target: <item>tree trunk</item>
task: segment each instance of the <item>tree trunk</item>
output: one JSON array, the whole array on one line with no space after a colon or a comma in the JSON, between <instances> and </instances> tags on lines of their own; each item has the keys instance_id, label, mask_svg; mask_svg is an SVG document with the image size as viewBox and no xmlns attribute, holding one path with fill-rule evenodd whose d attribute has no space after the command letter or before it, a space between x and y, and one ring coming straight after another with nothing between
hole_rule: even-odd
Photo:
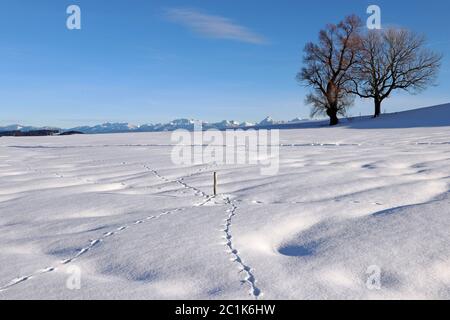
<instances>
[{"instance_id":1,"label":"tree trunk","mask_svg":"<svg viewBox=\"0 0 450 320\"><path fill-rule=\"evenodd\" d=\"M327 110L327 115L329 116L330 120L330 126L333 126L339 124L339 120L337 114L337 109L333 108L331 108Z\"/></svg>"},{"instance_id":2,"label":"tree trunk","mask_svg":"<svg viewBox=\"0 0 450 320\"><path fill-rule=\"evenodd\" d=\"M327 114L330 118L330 126L338 125L339 121L337 114L338 112L338 90L333 80L330 80L327 86L327 94L326 96L328 104Z\"/></svg>"},{"instance_id":3,"label":"tree trunk","mask_svg":"<svg viewBox=\"0 0 450 320\"><path fill-rule=\"evenodd\" d=\"M374 100L375 104L375 111L374 118L376 118L380 116L381 114L381 101L380 99L376 99Z\"/></svg>"}]
</instances>

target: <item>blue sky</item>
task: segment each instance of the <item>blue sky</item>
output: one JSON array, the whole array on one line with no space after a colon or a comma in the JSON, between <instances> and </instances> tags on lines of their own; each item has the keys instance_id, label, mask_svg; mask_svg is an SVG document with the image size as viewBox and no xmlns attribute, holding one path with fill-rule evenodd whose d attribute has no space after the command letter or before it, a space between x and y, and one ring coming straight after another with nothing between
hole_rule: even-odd
<instances>
[{"instance_id":1,"label":"blue sky","mask_svg":"<svg viewBox=\"0 0 450 320\"><path fill-rule=\"evenodd\" d=\"M183 1L129 0L0 0L0 23L0 125L15 123L69 127L84 124L92 125L108 121L137 123L164 122L179 118L193 118L211 121L226 119L257 121L269 115L277 119L289 119L309 116L309 107L304 105L305 90L294 79L301 66L302 50L307 41L316 40L319 29L330 22L339 22L346 14L356 13L366 20L368 4L377 4L382 8L382 25L404 26L425 34L432 48L446 55L437 87L432 88L417 96L398 94L385 103L384 109L389 112L442 103L450 102L450 44L448 19L450 15L450 4L447 0L381 1L345 0L340 1L260 0L187 0ZM66 8L72 4L80 5L82 12L82 29L69 31L66 27ZM358 115L372 112L371 101L358 101L349 114Z\"/></svg>"}]
</instances>

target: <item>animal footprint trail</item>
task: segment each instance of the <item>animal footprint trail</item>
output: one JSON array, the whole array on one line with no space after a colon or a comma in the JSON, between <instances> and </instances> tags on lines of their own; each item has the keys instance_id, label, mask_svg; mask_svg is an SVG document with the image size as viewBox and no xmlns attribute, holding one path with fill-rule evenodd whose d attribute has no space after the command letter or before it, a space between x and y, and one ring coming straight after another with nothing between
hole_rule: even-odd
<instances>
[{"instance_id":1,"label":"animal footprint trail","mask_svg":"<svg viewBox=\"0 0 450 320\"><path fill-rule=\"evenodd\" d=\"M40 269L26 276L20 276L10 281L5 285L0 287L0 293L15 286L44 274L57 271L60 266L64 266L72 263L101 244L105 240L132 227L128 224L126 224L115 229L115 230L104 233L100 238L94 240L90 240L89 245L78 250L74 256L60 261L58 265ZM164 181L178 183L189 189L194 190L196 197L200 195L207 200L203 203L200 206L205 204L210 201L211 201L212 197L198 189L183 182L183 178L172 181L161 175L155 170L144 164L144 168L151 172L156 176ZM148 216L142 219L135 220L132 225L138 225L178 212L186 210L185 208L176 208L176 209L165 211L158 215L154 216ZM189 176L195 175L195 173ZM63 178L62 174L60 178Z\"/></svg>"},{"instance_id":2,"label":"animal footprint trail","mask_svg":"<svg viewBox=\"0 0 450 320\"><path fill-rule=\"evenodd\" d=\"M26 281L36 277L37 276L48 273L58 270L57 266L48 267L43 269L38 270L31 274L26 276L19 277L13 280L8 284L0 288L0 292ZM72 257L64 260L60 262L60 265L66 265L74 261L89 251L103 241L102 239L95 239L97 240L92 240L88 246L81 249Z\"/></svg>"},{"instance_id":3,"label":"animal footprint trail","mask_svg":"<svg viewBox=\"0 0 450 320\"><path fill-rule=\"evenodd\" d=\"M189 185L183 181L185 179L181 178L175 181L176 182L183 186L184 188L192 190L195 194L197 196L205 198L209 198L210 196L204 192L197 188Z\"/></svg>"},{"instance_id":4,"label":"animal footprint trail","mask_svg":"<svg viewBox=\"0 0 450 320\"><path fill-rule=\"evenodd\" d=\"M324 201L325 200L311 201L280 201L266 202L258 200L249 200L243 199L245 200L237 200L240 202L244 202L253 205L287 205L296 204L294 205L303 204L312 204L312 203ZM382 206L385 205L381 202L375 201L377 202L371 202L356 200L344 200L337 198L336 198L331 201L337 202L335 203L342 202L350 204L360 204L378 206Z\"/></svg>"},{"instance_id":5,"label":"animal footprint trail","mask_svg":"<svg viewBox=\"0 0 450 320\"><path fill-rule=\"evenodd\" d=\"M102 239L98 239L94 240L91 240L90 244L86 247L79 250L77 254L71 258L64 260L61 262L64 266L65 265L74 261L86 253L99 244L104 240Z\"/></svg>"},{"instance_id":6,"label":"animal footprint trail","mask_svg":"<svg viewBox=\"0 0 450 320\"><path fill-rule=\"evenodd\" d=\"M216 196L212 195L214 196L208 196L206 200L196 205L198 207L206 206L209 203L215 199L216 199Z\"/></svg>"},{"instance_id":7,"label":"animal footprint trail","mask_svg":"<svg viewBox=\"0 0 450 320\"><path fill-rule=\"evenodd\" d=\"M197 196L206 199L206 201L196 205L194 205L198 207L203 206L212 200L214 197L193 186L188 184L189 183L184 182L185 177L191 177L197 174L201 173L207 169L207 167L201 168L195 172L187 176L172 180L169 179L160 174L157 170L151 168L147 165L144 165L144 168L151 172L158 178L168 183L176 183L180 185L185 189L192 191L196 197Z\"/></svg>"},{"instance_id":8,"label":"animal footprint trail","mask_svg":"<svg viewBox=\"0 0 450 320\"><path fill-rule=\"evenodd\" d=\"M241 282L248 284L250 288L249 293L256 300L263 295L260 289L256 285L257 281L253 273L252 268L245 264L238 251L235 247L233 243L233 238L231 230L233 217L235 217L237 212L238 208L230 198L225 198L225 202L231 208L227 210L228 216L226 220L225 218L225 223L223 231L224 235L223 237L226 241L227 252L229 253L231 257L230 260L238 264L240 269L240 273L244 273L245 279Z\"/></svg>"},{"instance_id":9,"label":"animal footprint trail","mask_svg":"<svg viewBox=\"0 0 450 320\"><path fill-rule=\"evenodd\" d=\"M7 284L1 287L0 288L0 292L3 292L12 287L20 284L37 276L52 272L56 270L56 268L54 267L48 267L37 271L27 276L24 276L16 278L12 280Z\"/></svg>"},{"instance_id":10,"label":"animal footprint trail","mask_svg":"<svg viewBox=\"0 0 450 320\"><path fill-rule=\"evenodd\" d=\"M239 254L239 251L235 248L232 240L233 238L231 232L232 219L236 214L238 208L232 200L229 197L224 199L226 203L231 208L227 210L229 214L226 220L225 219L224 237L226 241L227 251L231 256L230 260L238 264L240 269L240 273L244 273L244 280L241 282L250 286L249 294L256 300L263 296L263 294L260 289L255 285L257 281L253 273L252 268L245 264ZM166 181L179 183L181 185L185 188L195 191L195 195L201 197L206 198L206 200L198 205L196 206L203 206L217 197L215 196L211 196L196 188L184 182L182 178L172 181L169 180L161 176L158 172L147 167L150 170L158 177ZM201 168L198 172L199 174L202 170ZM195 175L193 174L189 176Z\"/></svg>"},{"instance_id":11,"label":"animal footprint trail","mask_svg":"<svg viewBox=\"0 0 450 320\"><path fill-rule=\"evenodd\" d=\"M6 290L11 288L24 282L35 278L41 275L45 274L59 270L59 266L64 266L72 263L80 258L87 253L93 249L98 246L107 239L124 231L132 227L129 225L123 225L111 231L105 233L98 239L90 240L89 245L77 251L75 255L69 258L60 261L58 265L44 268L36 271L26 276L21 276L14 279L10 281L5 285L0 287L0 292L6 291ZM171 210L162 212L158 215L154 216L155 215L148 216L143 219L136 220L132 225L139 225L149 221L161 218L161 217L185 210L184 208L178 208Z\"/></svg>"}]
</instances>

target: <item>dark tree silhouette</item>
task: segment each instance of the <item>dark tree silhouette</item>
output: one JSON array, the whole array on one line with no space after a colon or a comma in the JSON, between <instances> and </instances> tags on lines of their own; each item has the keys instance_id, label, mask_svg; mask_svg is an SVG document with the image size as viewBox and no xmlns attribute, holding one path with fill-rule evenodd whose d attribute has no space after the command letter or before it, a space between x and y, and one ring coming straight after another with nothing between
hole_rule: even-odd
<instances>
[{"instance_id":1,"label":"dark tree silhouette","mask_svg":"<svg viewBox=\"0 0 450 320\"><path fill-rule=\"evenodd\" d=\"M434 82L441 64L442 56L431 51L425 48L426 43L425 38L410 31L401 29L388 29L386 30L374 30L370 31L362 38L361 45L361 49L358 54L356 73L353 82L354 86L351 92L362 98L370 98L374 99L375 109L374 117L378 117L381 113L381 103L390 96L394 90L404 90L411 93L416 93L425 89Z\"/></svg>"},{"instance_id":2,"label":"dark tree silhouette","mask_svg":"<svg viewBox=\"0 0 450 320\"><path fill-rule=\"evenodd\" d=\"M348 17L337 25L333 24L328 25L324 30L320 31L318 44L309 43L305 46L304 53L304 66L297 76L298 81L305 86L312 88L312 92L306 97L306 103L311 104L312 108L311 115L326 114L330 119L330 125L335 125L339 123L338 115L344 115L348 107L352 105L354 99L351 90L353 79L354 68L360 45L360 38L361 20L357 16L353 15Z\"/></svg>"}]
</instances>

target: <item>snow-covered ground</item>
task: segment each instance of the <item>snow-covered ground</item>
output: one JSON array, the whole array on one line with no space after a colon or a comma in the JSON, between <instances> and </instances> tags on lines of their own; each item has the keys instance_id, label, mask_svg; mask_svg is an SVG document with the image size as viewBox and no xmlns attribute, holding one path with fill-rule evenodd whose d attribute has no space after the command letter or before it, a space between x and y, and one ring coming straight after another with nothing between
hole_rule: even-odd
<instances>
[{"instance_id":1,"label":"snow-covered ground","mask_svg":"<svg viewBox=\"0 0 450 320\"><path fill-rule=\"evenodd\" d=\"M0 299L256 299L409 299L450 299L450 105L435 113L428 111L406 113L335 128L285 130L281 132L280 171L276 176L262 176L258 167L249 165L227 166L207 164L180 168L171 163L170 133L144 133L55 137L0 138ZM381 290L367 288L366 281L378 267L381 271ZM213 171L218 171L220 196L211 199ZM70 290L67 285L81 271L81 290Z\"/></svg>"}]
</instances>

